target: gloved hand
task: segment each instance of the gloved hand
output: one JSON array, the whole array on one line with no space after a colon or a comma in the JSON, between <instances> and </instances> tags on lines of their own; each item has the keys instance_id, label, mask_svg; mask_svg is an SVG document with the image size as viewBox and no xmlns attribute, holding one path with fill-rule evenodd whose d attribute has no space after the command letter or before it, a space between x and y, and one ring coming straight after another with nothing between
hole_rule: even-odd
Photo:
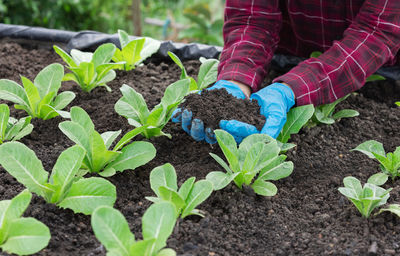
<instances>
[{"instance_id":1,"label":"gloved hand","mask_svg":"<svg viewBox=\"0 0 400 256\"><path fill-rule=\"evenodd\" d=\"M212 144L216 143L215 135L211 128L204 128L204 124L202 120L196 118L192 120L192 112L186 109L177 108L172 116L172 121L176 123L181 123L183 130L193 137L196 141L200 141L204 140L208 143ZM211 87L206 90L220 89L224 88L229 93L237 98L241 99L245 99L246 97L245 95L239 87L239 86L231 82L224 80L219 80Z\"/></svg>"},{"instance_id":2,"label":"gloved hand","mask_svg":"<svg viewBox=\"0 0 400 256\"><path fill-rule=\"evenodd\" d=\"M221 120L219 124L220 128L228 132L233 135L238 143L248 136L255 133L261 133L266 134L274 138L278 136L286 121L287 113L295 103L295 99L294 94L290 87L281 83L274 83L251 95L250 99L256 99L260 107L260 113L266 117L266 121L263 127L260 131L253 125L235 120Z\"/></svg>"}]
</instances>

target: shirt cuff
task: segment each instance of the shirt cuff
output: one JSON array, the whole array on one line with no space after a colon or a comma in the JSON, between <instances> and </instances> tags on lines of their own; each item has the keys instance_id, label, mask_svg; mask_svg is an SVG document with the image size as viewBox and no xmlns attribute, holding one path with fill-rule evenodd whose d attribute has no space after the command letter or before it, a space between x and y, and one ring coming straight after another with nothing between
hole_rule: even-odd
<instances>
[{"instance_id":1,"label":"shirt cuff","mask_svg":"<svg viewBox=\"0 0 400 256\"><path fill-rule=\"evenodd\" d=\"M262 80L263 71L260 70L260 72L254 71L249 72L249 68L247 65L239 64L234 64L236 65L229 66L225 66L225 68L219 72L217 80L229 80L236 81L242 83L251 87L252 92L254 92L258 91Z\"/></svg>"}]
</instances>

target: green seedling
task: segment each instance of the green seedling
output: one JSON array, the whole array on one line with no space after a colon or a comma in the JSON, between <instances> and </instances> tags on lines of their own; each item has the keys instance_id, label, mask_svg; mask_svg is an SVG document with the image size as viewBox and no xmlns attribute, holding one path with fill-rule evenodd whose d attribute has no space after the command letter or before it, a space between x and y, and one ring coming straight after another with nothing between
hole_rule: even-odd
<instances>
[{"instance_id":1,"label":"green seedling","mask_svg":"<svg viewBox=\"0 0 400 256\"><path fill-rule=\"evenodd\" d=\"M143 131L141 133L144 137L149 138L160 136L166 136L171 138L171 134L167 134L162 131L165 125L168 123L172 116L173 112L182 101L189 91L189 79L182 79L168 86L165 91L160 103L153 108L151 112L150 112L142 95L129 86L124 84L120 89L122 93L123 97L116 102L115 107L115 111L120 115L128 119L128 122L136 128L143 127Z\"/></svg>"},{"instance_id":2,"label":"green seedling","mask_svg":"<svg viewBox=\"0 0 400 256\"><path fill-rule=\"evenodd\" d=\"M338 104L346 99L351 95L349 94L339 99L332 103L318 106L315 107L315 111L313 116L308 124L309 128L315 126L319 124L332 124L341 119L342 118L347 118L354 117L359 115L359 112L356 111L351 109L344 109L337 112L335 112L335 109L337 105Z\"/></svg>"},{"instance_id":3,"label":"green seedling","mask_svg":"<svg viewBox=\"0 0 400 256\"><path fill-rule=\"evenodd\" d=\"M306 105L293 108L288 112L287 116L287 120L285 124L277 138L277 142L281 149L281 152L285 152L290 149L296 146L296 145L292 143L288 143L289 140L292 134L297 134L303 126L305 126L312 116L314 112L314 107L311 103L310 105Z\"/></svg>"},{"instance_id":4,"label":"green seedling","mask_svg":"<svg viewBox=\"0 0 400 256\"><path fill-rule=\"evenodd\" d=\"M379 186L384 184L387 180L387 176L379 174L371 176L366 183L362 188L361 182L357 178L349 176L343 179L344 187L341 187L338 189L340 193L347 197L356 207L359 211L363 217L368 218L374 209L385 204L390 196L389 193L392 189L385 189Z\"/></svg>"},{"instance_id":5,"label":"green seedling","mask_svg":"<svg viewBox=\"0 0 400 256\"><path fill-rule=\"evenodd\" d=\"M176 221L175 208L170 202L160 202L152 205L147 209L142 218L142 234L143 240L139 241L135 241L135 236L130 230L129 225L124 216L116 209L109 207L100 207L95 210L91 218L91 222L94 233L96 237L103 245L107 251L107 255L122 256L176 256L175 250L165 248L167 239L171 234L174 228Z\"/></svg>"},{"instance_id":6,"label":"green seedling","mask_svg":"<svg viewBox=\"0 0 400 256\"><path fill-rule=\"evenodd\" d=\"M169 201L175 206L176 212L176 216L181 216L182 219L190 215L198 215L204 217L200 210L194 209L207 199L211 194L213 190L213 186L211 182L206 180L202 180L195 182L196 177L192 177L186 180L178 190L177 179L176 173L174 167L168 163L161 166L154 168L150 174L150 180L151 188L158 197L147 197L145 198L153 202Z\"/></svg>"},{"instance_id":7,"label":"green seedling","mask_svg":"<svg viewBox=\"0 0 400 256\"><path fill-rule=\"evenodd\" d=\"M179 66L181 70L181 74L180 79L190 79L190 92L195 92L200 91L206 88L217 80L217 76L219 61L216 59L210 59L200 58L201 63L198 74L197 79L197 83L194 78L188 75L186 70L182 62L177 55L169 51L168 54L175 63Z\"/></svg>"},{"instance_id":8,"label":"green seedling","mask_svg":"<svg viewBox=\"0 0 400 256\"><path fill-rule=\"evenodd\" d=\"M158 41L151 38L139 38L134 40L130 40L129 36L126 32L122 30L118 30L118 34L121 47L121 50L117 48L112 58L113 62L124 62L122 70L129 71L135 69L139 65L146 59L156 52L157 52L160 47L161 43Z\"/></svg>"},{"instance_id":9,"label":"green seedling","mask_svg":"<svg viewBox=\"0 0 400 256\"><path fill-rule=\"evenodd\" d=\"M45 120L53 118L60 115L66 118L69 118L69 113L62 110L75 98L75 94L73 92L67 91L58 94L64 74L64 70L61 64L54 63L44 68L36 77L33 83L25 77L21 76L23 87L13 81L5 79L0 79L0 99L8 100L15 103L15 108L24 110L33 118L39 118Z\"/></svg>"},{"instance_id":10,"label":"green seedling","mask_svg":"<svg viewBox=\"0 0 400 256\"><path fill-rule=\"evenodd\" d=\"M10 117L10 112L9 107L5 104L0 104L0 145L6 141L14 141L18 140L27 135L31 133L33 129L33 125L29 123L31 122L31 117L25 117L18 120Z\"/></svg>"},{"instance_id":11,"label":"green seedling","mask_svg":"<svg viewBox=\"0 0 400 256\"><path fill-rule=\"evenodd\" d=\"M109 176L114 175L117 171L121 172L127 169L134 169L147 163L155 157L156 150L151 143L142 141L136 141L126 146L134 137L143 131L146 127L139 127L125 134L114 147L113 150L109 150L116 138L120 135L121 131L111 131L100 134L96 131L93 123L88 114L81 107L71 107L71 121L65 121L59 124L60 130L71 140L85 149L86 152L81 169L94 173L98 173L103 176Z\"/></svg>"},{"instance_id":12,"label":"green seedling","mask_svg":"<svg viewBox=\"0 0 400 256\"><path fill-rule=\"evenodd\" d=\"M6 171L22 184L30 191L42 197L49 203L53 203L62 208L67 208L72 210L76 213L82 213L88 215L92 213L97 206L106 205L112 206L116 199L116 189L114 185L105 179L96 177L86 178L82 178L79 174L79 170L86 151L81 147L76 145L67 149L61 153L54 166L49 179L49 173L44 170L42 163L37 157L33 151L23 144L18 142L6 142L0 146L0 163Z\"/></svg>"},{"instance_id":13,"label":"green seedling","mask_svg":"<svg viewBox=\"0 0 400 256\"><path fill-rule=\"evenodd\" d=\"M279 154L281 150L276 140L264 134L254 134L247 137L242 141L238 147L232 135L222 130L215 130L216 139L228 162L228 164L216 154L209 153L226 171L226 173L218 171L209 173L205 178L213 183L214 190L224 189L232 180L240 189L244 185L250 185L257 194L264 196L273 196L277 193L277 189L275 185L268 181L277 180L289 176L293 170L293 163L285 160L287 156Z\"/></svg>"},{"instance_id":14,"label":"green seedling","mask_svg":"<svg viewBox=\"0 0 400 256\"><path fill-rule=\"evenodd\" d=\"M21 217L29 205L31 200L32 195L29 191L25 190L12 199L0 201L0 247L2 251L20 255L30 255L38 252L47 246L51 237L49 229L46 225L32 217L25 218Z\"/></svg>"},{"instance_id":15,"label":"green seedling","mask_svg":"<svg viewBox=\"0 0 400 256\"><path fill-rule=\"evenodd\" d=\"M380 163L380 167L383 173L390 176L393 180L400 175L400 146L396 148L396 149L393 153L391 152L386 154L382 143L378 142L374 140L368 140L356 147L351 151L358 151L363 153L367 155L370 159L376 159Z\"/></svg>"},{"instance_id":16,"label":"green seedling","mask_svg":"<svg viewBox=\"0 0 400 256\"><path fill-rule=\"evenodd\" d=\"M112 63L110 62L116 50L116 46L111 43L107 43L100 46L96 49L94 53L88 52L83 52L76 49L71 50L71 55L70 55L54 44L54 51L68 64L67 68L73 72L65 74L63 81L74 81L80 86L83 91L90 92L96 87L103 86L109 91L112 89L105 84L111 81L117 76L114 70L123 67L125 62Z\"/></svg>"},{"instance_id":17,"label":"green seedling","mask_svg":"<svg viewBox=\"0 0 400 256\"><path fill-rule=\"evenodd\" d=\"M400 106L400 101L394 103L398 106Z\"/></svg>"}]
</instances>

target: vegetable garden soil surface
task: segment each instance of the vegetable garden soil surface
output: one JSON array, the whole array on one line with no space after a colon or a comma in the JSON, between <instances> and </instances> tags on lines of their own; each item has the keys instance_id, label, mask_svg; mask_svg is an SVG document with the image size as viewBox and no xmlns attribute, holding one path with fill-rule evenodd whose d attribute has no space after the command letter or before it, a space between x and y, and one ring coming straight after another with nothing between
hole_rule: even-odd
<instances>
[{"instance_id":1,"label":"vegetable garden soil surface","mask_svg":"<svg viewBox=\"0 0 400 256\"><path fill-rule=\"evenodd\" d=\"M338 108L351 108L360 112L360 116L342 120L330 126L325 125L303 130L290 141L298 145L288 153L288 159L294 162L295 167L292 175L276 183L279 193L272 198L257 196L249 189L240 190L232 184L220 191L214 192L211 197L198 207L205 212L205 218L189 217L178 222L172 235L168 240L168 247L175 249L179 255L367 255L400 255L400 219L386 212L367 220L363 219L352 204L338 192L344 177L351 175L364 181L379 170L378 164L361 153L349 151L366 140L375 139L383 143L387 151L393 151L400 143L400 110L393 102L400 99L400 86L395 82L383 81L368 84L341 104ZM176 167L179 183L190 177L204 178L211 171L223 171L208 153L212 152L222 156L218 146L194 141L177 124L169 123L165 130L173 135L171 140L165 137L151 139L157 149L156 159L134 171L127 170L108 179L117 187L117 200L115 207L123 213L136 237L141 240L141 217L150 204L144 197L153 195L149 183L149 173L155 167L168 162ZM122 129L124 133L131 128L125 119L114 112L114 104L122 96L118 88L125 83L133 87L142 94L151 107L158 103L166 86L179 79L180 71L174 63L149 63L129 72L118 72L117 79L108 84L114 90L110 93L99 87L89 94L83 92L73 83L64 83L62 90L72 90L78 95L71 105L81 106L89 113L99 132ZM35 195L25 215L35 217L49 226L52 236L49 246L36 255L106 255L105 251L93 234L89 217L49 204ZM40 70L50 63L63 61L52 51L43 49L29 49L13 43L2 43L0 47L0 78L12 79L20 83L19 73L33 79ZM60 153L72 144L57 127L61 117L46 121L33 120L34 132L21 141L35 151L49 172ZM0 200L11 199L24 188L2 168L0 168ZM388 203L400 203L400 180L388 183L385 187L393 187ZM200 62L192 61L184 63L190 75L196 75ZM11 115L21 117L24 113L13 110ZM236 112L232 107L225 111Z\"/></svg>"}]
</instances>

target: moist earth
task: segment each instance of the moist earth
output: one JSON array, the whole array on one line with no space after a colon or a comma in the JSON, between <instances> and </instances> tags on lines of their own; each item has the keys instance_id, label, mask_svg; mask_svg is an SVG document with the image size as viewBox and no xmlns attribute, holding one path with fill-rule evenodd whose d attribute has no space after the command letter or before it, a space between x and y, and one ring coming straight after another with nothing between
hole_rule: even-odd
<instances>
[{"instance_id":1,"label":"moist earth","mask_svg":"<svg viewBox=\"0 0 400 256\"><path fill-rule=\"evenodd\" d=\"M365 220L350 202L338 192L344 177L351 175L365 182L369 176L379 171L378 163L359 152L349 152L365 140L374 139L383 143L386 151L393 151L400 143L400 108L393 104L400 96L400 85L394 81L381 81L367 84L337 107L355 109L361 113L358 117L342 120L332 125L325 125L303 130L291 138L291 142L296 143L298 147L288 152L288 160L293 161L295 167L291 176L276 182L278 193L275 197L260 197L247 188L240 190L232 184L222 190L213 193L199 208L205 213L205 218L189 217L178 222L166 245L176 250L179 255L222 255L226 256L243 255L400 255L400 218L386 212ZM133 171L129 170L108 178L117 188L117 199L115 207L123 213L137 239L141 239L141 217L150 204L144 197L153 195L149 182L149 173L155 167L169 162L176 168L179 184L191 176L202 180L210 171L224 171L210 156L210 152L223 156L218 146L195 141L182 130L179 125L171 122L165 128L172 138L160 137L149 140L157 147L157 157L147 164ZM128 84L143 95L151 108L158 103L166 86L179 79L180 71L176 65L168 61L156 63L149 63L129 72L118 71L117 78L109 84L113 91L108 93L104 88L97 88L89 94L82 91L73 83L64 83L62 90L73 90L78 95L71 104L84 108L92 118L98 131L103 132L121 129L125 133L131 129L126 120L115 113L114 104L121 96L119 89L122 84ZM35 255L106 255L106 251L93 234L90 224L90 217L48 204L40 197L34 195L32 201L24 216L34 217L43 222L50 228L52 236L48 247ZM40 70L50 63L63 61L51 50L26 48L14 43L1 43L0 48L0 78L11 79L20 83L19 74L33 79ZM47 121L33 120L35 127L32 134L22 139L23 143L34 150L46 169L50 171L60 153L73 144L58 130L58 125L63 119L59 117ZM25 189L0 166L0 200L10 199ZM400 203L399 179L385 184L386 188L393 187L388 203ZM196 61L184 62L190 76L195 76L200 63ZM22 117L25 113L12 109L12 116ZM236 108L229 107L223 111L235 114ZM137 140L145 140L139 136Z\"/></svg>"}]
</instances>

